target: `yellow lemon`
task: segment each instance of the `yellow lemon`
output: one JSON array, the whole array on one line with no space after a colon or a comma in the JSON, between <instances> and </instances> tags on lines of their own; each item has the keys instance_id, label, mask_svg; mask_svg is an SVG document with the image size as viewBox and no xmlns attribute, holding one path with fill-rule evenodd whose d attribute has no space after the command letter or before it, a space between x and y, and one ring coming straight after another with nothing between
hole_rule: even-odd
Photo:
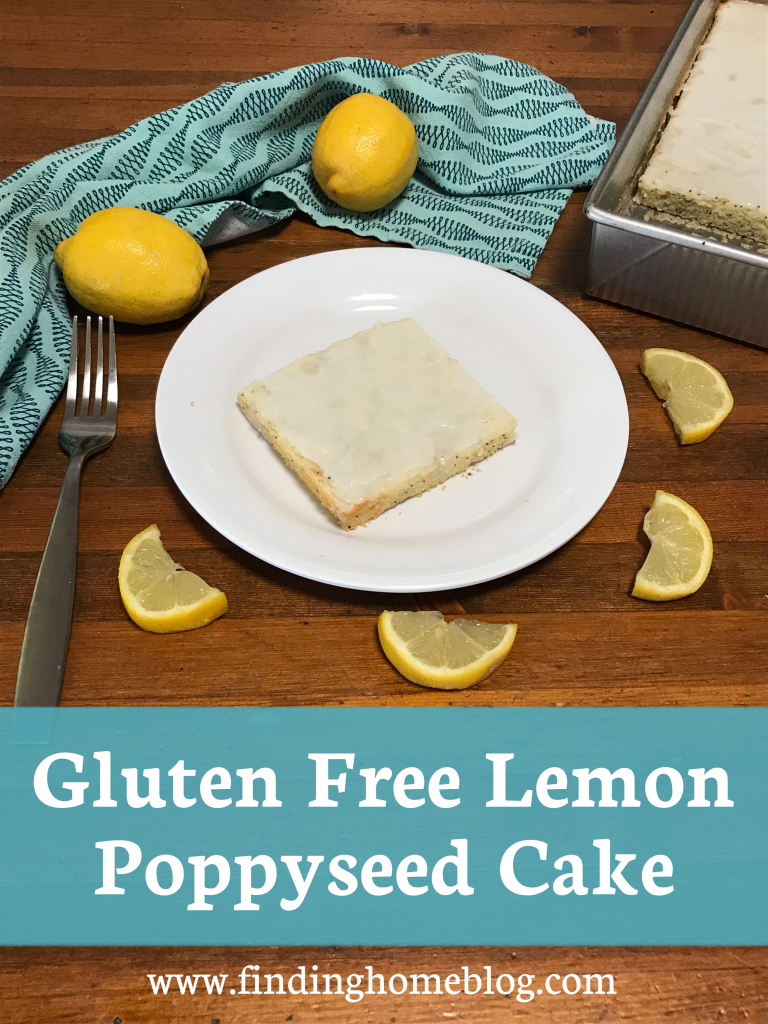
<instances>
[{"instance_id":1,"label":"yellow lemon","mask_svg":"<svg viewBox=\"0 0 768 1024\"><path fill-rule=\"evenodd\" d=\"M145 210L125 207L116 207L93 213L83 221L74 235L62 241L55 250L55 260L62 272L66 286L72 296L87 309L123 322L141 324L160 323L183 316L200 302L209 280L209 271L203 251L190 234L165 217Z\"/></svg>"},{"instance_id":2,"label":"yellow lemon","mask_svg":"<svg viewBox=\"0 0 768 1024\"><path fill-rule=\"evenodd\" d=\"M227 599L223 592L211 587L197 575L182 568L166 552L161 542L158 526L152 525L133 538L124 550L119 567L119 584L121 597L126 610L135 623L146 630L158 633L169 633L193 629L206 625L228 611Z\"/></svg>"},{"instance_id":3,"label":"yellow lemon","mask_svg":"<svg viewBox=\"0 0 768 1024\"><path fill-rule=\"evenodd\" d=\"M415 170L418 158L418 141L412 122L396 105L377 95L361 93L347 98L330 111L319 128L312 151L312 170L321 188L335 202L344 208L360 212L368 212L380 209L399 195L407 185Z\"/></svg>"},{"instance_id":4,"label":"yellow lemon","mask_svg":"<svg viewBox=\"0 0 768 1024\"><path fill-rule=\"evenodd\" d=\"M637 574L632 596L651 601L665 601L686 597L698 590L707 578L713 560L713 546L710 532L705 522L695 509L677 496L658 489L653 504L644 519L643 528L651 543L651 548L642 567Z\"/></svg>"},{"instance_id":5,"label":"yellow lemon","mask_svg":"<svg viewBox=\"0 0 768 1024\"><path fill-rule=\"evenodd\" d=\"M459 618L447 623L439 611L407 612L384 611L378 619L378 632L384 653L397 670L409 681L428 687L449 690L466 688L486 678L500 665L511 649L517 629L515 624L497 624Z\"/></svg>"},{"instance_id":6,"label":"yellow lemon","mask_svg":"<svg viewBox=\"0 0 768 1024\"><path fill-rule=\"evenodd\" d=\"M641 371L649 380L657 396L661 398L682 444L698 443L710 436L729 414L733 407L733 398L726 381L716 369L701 359L676 350L653 348L645 351L640 366Z\"/></svg>"}]
</instances>

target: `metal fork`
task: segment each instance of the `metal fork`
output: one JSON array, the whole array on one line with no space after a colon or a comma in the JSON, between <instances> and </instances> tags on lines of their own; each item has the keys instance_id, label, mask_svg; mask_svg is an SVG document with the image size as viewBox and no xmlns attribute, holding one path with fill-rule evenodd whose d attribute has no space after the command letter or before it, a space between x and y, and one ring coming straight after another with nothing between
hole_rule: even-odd
<instances>
[{"instance_id":1,"label":"metal fork","mask_svg":"<svg viewBox=\"0 0 768 1024\"><path fill-rule=\"evenodd\" d=\"M109 346L107 366L104 359L103 318L99 316L95 374L92 373L91 338L91 317L87 316L82 381L78 388L78 321L75 315L72 324L71 349L65 410L59 434L59 444L70 455L59 498L35 585L23 642L16 686L15 706L56 706L59 702L70 636L76 573L79 486L82 467L88 458L108 447L114 439L117 419L117 376L113 317L109 317ZM90 411L92 389L93 405Z\"/></svg>"}]
</instances>

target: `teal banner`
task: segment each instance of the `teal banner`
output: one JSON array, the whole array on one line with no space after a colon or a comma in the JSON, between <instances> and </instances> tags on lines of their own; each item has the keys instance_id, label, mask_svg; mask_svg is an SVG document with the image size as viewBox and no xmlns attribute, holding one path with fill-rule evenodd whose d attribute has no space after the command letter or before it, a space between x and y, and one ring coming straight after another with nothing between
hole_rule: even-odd
<instances>
[{"instance_id":1,"label":"teal banner","mask_svg":"<svg viewBox=\"0 0 768 1024\"><path fill-rule=\"evenodd\" d=\"M768 817L765 793L768 709L468 709L172 708L4 709L0 709L0 943L24 945L421 945L743 945L768 943Z\"/></svg>"}]
</instances>

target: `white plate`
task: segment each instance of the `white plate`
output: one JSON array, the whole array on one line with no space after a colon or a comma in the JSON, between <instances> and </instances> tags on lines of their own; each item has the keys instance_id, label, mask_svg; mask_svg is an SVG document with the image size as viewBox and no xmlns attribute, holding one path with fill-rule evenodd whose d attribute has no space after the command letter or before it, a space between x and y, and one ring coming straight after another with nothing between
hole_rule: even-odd
<instances>
[{"instance_id":1,"label":"white plate","mask_svg":"<svg viewBox=\"0 0 768 1024\"><path fill-rule=\"evenodd\" d=\"M600 342L568 309L532 285L499 270L457 256L394 248L362 248L324 253L284 263L241 282L206 307L182 333L166 361L157 391L156 420L161 451L177 485L194 508L224 536L259 558L304 577L344 587L385 592L429 592L464 586L503 576L543 558L575 535L598 511L610 493L622 467L628 441L628 412L620 378ZM343 532L239 411L235 395L246 384L374 323L413 316L487 390L519 420L517 442L484 461L470 474L392 508L363 528Z\"/></svg>"}]
</instances>

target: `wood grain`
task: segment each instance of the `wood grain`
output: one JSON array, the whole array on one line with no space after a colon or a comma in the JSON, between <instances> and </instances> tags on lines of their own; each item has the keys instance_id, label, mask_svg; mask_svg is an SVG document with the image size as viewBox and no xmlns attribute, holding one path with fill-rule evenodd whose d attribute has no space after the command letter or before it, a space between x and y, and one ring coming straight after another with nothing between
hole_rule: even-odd
<instances>
[{"instance_id":1,"label":"wood grain","mask_svg":"<svg viewBox=\"0 0 768 1024\"><path fill-rule=\"evenodd\" d=\"M573 195L537 267L532 281L574 311L601 339L621 374L630 409L630 447L621 479L603 509L579 536L536 566L491 583L443 594L395 597L347 591L297 579L233 548L190 508L168 478L152 426L154 391L164 360L184 323L118 330L121 398L120 427L115 444L88 467L84 476L75 621L63 695L64 704L303 704L391 706L764 705L768 703L766 646L768 555L768 352L584 297L590 229L581 212L584 192ZM2 175L58 148L119 131L137 119L193 98L221 83L345 54L373 56L401 66L445 51L484 50L534 64L569 88L590 113L625 123L688 5L627 0L164 0L5 0L2 11ZM768 1022L765 950L750 949L47 949L5 949L0 974L0 1024L246 1024L281 1021L474 1022L478 1024L604 1022L695 1024ZM372 997L353 1005L341 998L267 997L255 1007L224 997L152 997L146 973L235 973L252 962L285 973L302 963L347 976L369 963L384 972L448 971L464 964L521 974L614 973L617 994L609 998L536 999L528 1005L498 997ZM495 675L471 691L444 695L405 683L384 659L375 639L375 616L385 607L433 607L521 625L512 655ZM25 616L66 460L56 444L61 405L50 415L1 497L0 703L11 704ZM156 520L173 556L228 592L231 612L205 630L168 637L144 634L126 618L115 586L119 554L129 537ZM688 600L656 608L629 597L633 577L647 550L641 520L659 487L684 497L705 516L715 540L715 563L705 586ZM644 347L680 348L712 362L726 375L737 402L731 417L705 444L680 448L663 410L636 368ZM206 303L248 275L309 253L382 244L314 224L301 214L267 232L208 252L212 279Z\"/></svg>"},{"instance_id":2,"label":"wood grain","mask_svg":"<svg viewBox=\"0 0 768 1024\"><path fill-rule=\"evenodd\" d=\"M402 948L178 948L144 948L111 951L92 949L11 950L3 970L3 1021L24 1024L227 1024L273 1024L291 1020L296 1024L478 1024L681 1024L765 1024L765 953L754 948L713 948L690 950L642 948ZM366 975L366 965L384 976L439 972L444 976L463 967L483 977L486 964L497 974L535 975L534 989L542 986L549 974L613 974L615 996L537 997L529 1004L500 996L413 996L371 995L353 1005L340 996L268 996L231 998L229 986L239 987L238 973L249 964L258 964L262 973L283 973L285 983L299 965L318 968L318 975L338 973L344 981L353 973ZM152 996L146 974L196 974L228 974L224 995ZM37 985L45 991L30 1015L30 989Z\"/></svg>"}]
</instances>

